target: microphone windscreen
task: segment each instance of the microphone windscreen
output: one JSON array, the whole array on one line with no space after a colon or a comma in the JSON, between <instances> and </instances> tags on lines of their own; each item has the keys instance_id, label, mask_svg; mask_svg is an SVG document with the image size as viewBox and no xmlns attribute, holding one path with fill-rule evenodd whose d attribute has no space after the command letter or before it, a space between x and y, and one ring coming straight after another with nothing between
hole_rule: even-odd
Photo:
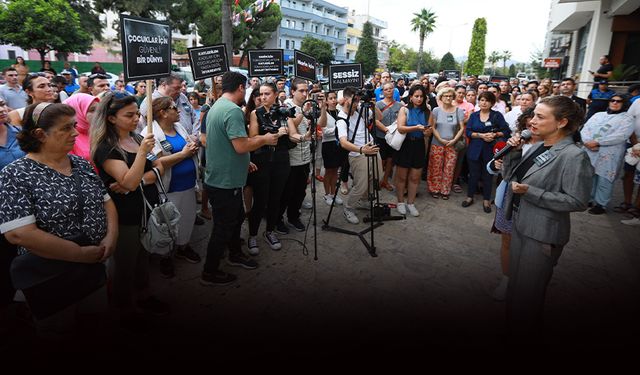
<instances>
[{"instance_id":1,"label":"microphone windscreen","mask_svg":"<svg viewBox=\"0 0 640 375\"><path fill-rule=\"evenodd\" d=\"M521 139L525 140L529 140L532 136L533 135L531 131L527 129L525 129L521 134Z\"/></svg>"},{"instance_id":2,"label":"microphone windscreen","mask_svg":"<svg viewBox=\"0 0 640 375\"><path fill-rule=\"evenodd\" d=\"M494 155L508 145L507 144L507 143L503 141L499 141L501 142L498 142L494 145L493 150Z\"/></svg>"}]
</instances>

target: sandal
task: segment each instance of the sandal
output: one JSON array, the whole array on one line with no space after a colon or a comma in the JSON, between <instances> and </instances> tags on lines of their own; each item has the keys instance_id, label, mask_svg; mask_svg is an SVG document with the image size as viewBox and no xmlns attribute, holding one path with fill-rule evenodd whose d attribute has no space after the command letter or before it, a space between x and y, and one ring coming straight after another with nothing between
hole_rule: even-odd
<instances>
[{"instance_id":1,"label":"sandal","mask_svg":"<svg viewBox=\"0 0 640 375\"><path fill-rule=\"evenodd\" d=\"M640 208L635 207L631 207L626 212L626 213L630 214L634 217L640 217Z\"/></svg>"},{"instance_id":2,"label":"sandal","mask_svg":"<svg viewBox=\"0 0 640 375\"><path fill-rule=\"evenodd\" d=\"M441 199L446 200L450 199L449 198L449 195L447 194L442 194L441 197Z\"/></svg>"},{"instance_id":3,"label":"sandal","mask_svg":"<svg viewBox=\"0 0 640 375\"><path fill-rule=\"evenodd\" d=\"M619 213L623 213L627 212L630 208L633 208L633 205L628 203L622 202L621 204L613 208L613 211Z\"/></svg>"},{"instance_id":4,"label":"sandal","mask_svg":"<svg viewBox=\"0 0 640 375\"><path fill-rule=\"evenodd\" d=\"M432 197L436 199L440 198L440 194L436 192L432 192L430 193Z\"/></svg>"},{"instance_id":5,"label":"sandal","mask_svg":"<svg viewBox=\"0 0 640 375\"><path fill-rule=\"evenodd\" d=\"M454 184L452 188L452 190L456 193L462 193L463 191L462 187L460 185L456 184Z\"/></svg>"},{"instance_id":6,"label":"sandal","mask_svg":"<svg viewBox=\"0 0 640 375\"><path fill-rule=\"evenodd\" d=\"M394 187L390 184L388 182L384 182L384 181L380 183L380 187L385 189L389 191L393 191L394 189Z\"/></svg>"}]
</instances>

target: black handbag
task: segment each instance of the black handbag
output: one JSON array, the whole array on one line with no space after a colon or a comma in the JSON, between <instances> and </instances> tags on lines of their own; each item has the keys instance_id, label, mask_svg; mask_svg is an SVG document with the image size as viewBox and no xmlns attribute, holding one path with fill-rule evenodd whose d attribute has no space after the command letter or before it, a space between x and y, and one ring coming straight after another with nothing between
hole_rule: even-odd
<instances>
[{"instance_id":1,"label":"black handbag","mask_svg":"<svg viewBox=\"0 0 640 375\"><path fill-rule=\"evenodd\" d=\"M11 265L11 277L15 288L21 290L25 296L30 309L34 317L39 320L50 316L78 302L106 284L106 269L104 263L82 263L46 258L30 253L15 257ZM78 233L65 238L82 246L97 245L83 233ZM75 185L78 197L83 197L80 186L79 167L74 172ZM82 223L83 204L81 199L79 204L80 218L80 223Z\"/></svg>"}]
</instances>

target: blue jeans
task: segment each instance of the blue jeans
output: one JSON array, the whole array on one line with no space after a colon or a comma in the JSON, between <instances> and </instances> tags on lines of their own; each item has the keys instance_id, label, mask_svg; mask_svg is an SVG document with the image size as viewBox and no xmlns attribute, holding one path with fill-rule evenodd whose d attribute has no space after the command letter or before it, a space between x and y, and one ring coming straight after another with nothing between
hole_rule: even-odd
<instances>
[{"instance_id":1,"label":"blue jeans","mask_svg":"<svg viewBox=\"0 0 640 375\"><path fill-rule=\"evenodd\" d=\"M591 196L591 200L602 207L606 207L610 200L612 195L614 183L603 177L598 175L594 175Z\"/></svg>"}]
</instances>

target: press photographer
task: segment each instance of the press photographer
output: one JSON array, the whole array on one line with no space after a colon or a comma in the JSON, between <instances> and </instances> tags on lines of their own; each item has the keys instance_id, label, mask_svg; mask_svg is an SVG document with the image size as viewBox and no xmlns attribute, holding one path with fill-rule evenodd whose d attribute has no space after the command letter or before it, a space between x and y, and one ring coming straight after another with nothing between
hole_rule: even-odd
<instances>
[{"instance_id":1,"label":"press photographer","mask_svg":"<svg viewBox=\"0 0 640 375\"><path fill-rule=\"evenodd\" d=\"M247 242L249 255L259 255L259 249L257 238L258 231L262 217L266 216L266 230L263 234L266 241L273 250L280 250L281 244L274 232L278 217L280 199L290 172L289 149L297 145L287 137L281 136L275 146L264 146L251 153L251 160L256 166L258 170L248 175L248 184L253 187L253 205L249 217L249 237ZM277 102L277 89L272 83L264 83L259 88L262 105L250 113L249 136L253 137L270 133L283 135L295 133L294 125L287 120L295 117L295 108L280 107Z\"/></svg>"},{"instance_id":2,"label":"press photographer","mask_svg":"<svg viewBox=\"0 0 640 375\"><path fill-rule=\"evenodd\" d=\"M349 223L356 224L360 222L354 211L355 208L370 209L367 200L367 189L373 167L377 165L378 171L382 170L381 160L378 154L379 148L374 144L372 136L368 132L367 123L372 118L364 119L362 114L357 110L363 99L362 108L371 105L376 111L376 123L382 118L381 114L370 101L376 97L372 90L361 90L356 93L356 89L348 87L343 90L344 104L336 122L340 146L349 152L348 158L351 172L353 176L353 186L344 203L344 216ZM366 156L370 156L376 162L368 164Z\"/></svg>"}]
</instances>

